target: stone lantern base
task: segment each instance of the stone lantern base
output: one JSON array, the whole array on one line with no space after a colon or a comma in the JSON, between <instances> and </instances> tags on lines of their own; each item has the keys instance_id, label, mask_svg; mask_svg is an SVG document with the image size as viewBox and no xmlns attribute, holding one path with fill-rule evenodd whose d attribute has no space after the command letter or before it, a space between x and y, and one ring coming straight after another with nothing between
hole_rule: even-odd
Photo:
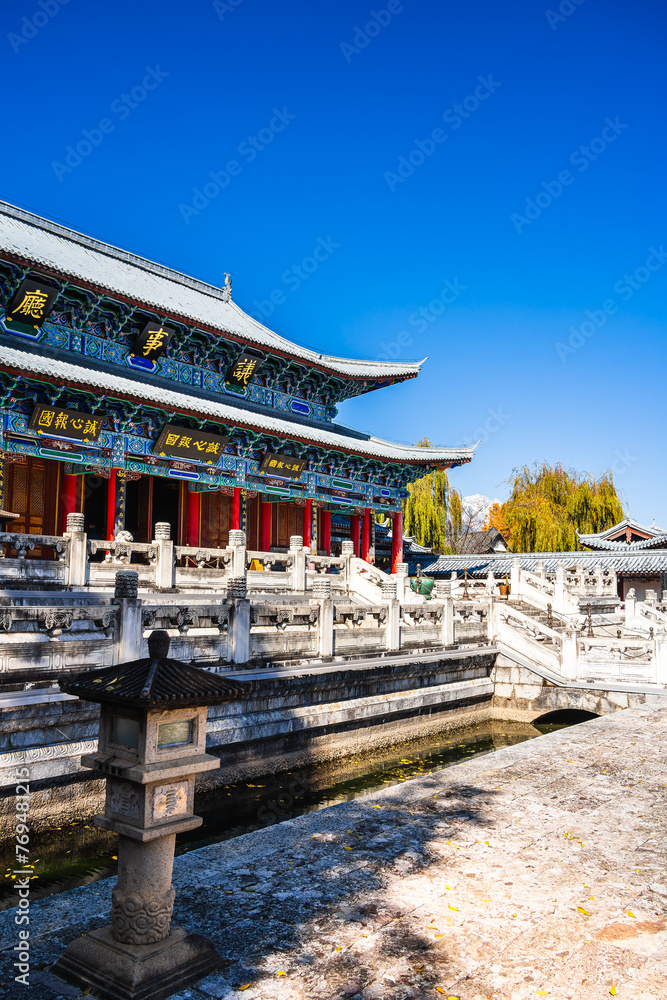
<instances>
[{"instance_id":1,"label":"stone lantern base","mask_svg":"<svg viewBox=\"0 0 667 1000\"><path fill-rule=\"evenodd\" d=\"M108 926L90 932L72 942L51 969L52 973L103 1000L164 1000L209 974L221 962L212 944L208 939L175 926L166 938L152 944L133 945L117 942L112 935L112 928Z\"/></svg>"}]
</instances>

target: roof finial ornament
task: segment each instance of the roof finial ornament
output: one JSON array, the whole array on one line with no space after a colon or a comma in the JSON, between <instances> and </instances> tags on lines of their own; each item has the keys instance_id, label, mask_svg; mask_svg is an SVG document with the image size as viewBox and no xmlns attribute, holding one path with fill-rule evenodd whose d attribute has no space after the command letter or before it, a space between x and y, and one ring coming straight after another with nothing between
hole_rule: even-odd
<instances>
[{"instance_id":1,"label":"roof finial ornament","mask_svg":"<svg viewBox=\"0 0 667 1000\"><path fill-rule=\"evenodd\" d=\"M230 273L224 271L224 284L223 289L224 297L224 301L230 301L232 294L232 282Z\"/></svg>"}]
</instances>

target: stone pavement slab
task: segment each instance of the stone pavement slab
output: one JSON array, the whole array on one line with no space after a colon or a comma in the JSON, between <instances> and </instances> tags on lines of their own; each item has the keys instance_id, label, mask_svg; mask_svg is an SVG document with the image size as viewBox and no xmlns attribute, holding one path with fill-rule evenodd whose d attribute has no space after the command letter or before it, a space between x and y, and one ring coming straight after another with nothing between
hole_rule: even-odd
<instances>
[{"instance_id":1,"label":"stone pavement slab","mask_svg":"<svg viewBox=\"0 0 667 1000\"><path fill-rule=\"evenodd\" d=\"M224 961L218 971L176 997L180 1000L291 1000L347 998L370 1000L453 997L463 1000L601 1000L611 995L630 1000L655 1000L667 997L667 845L665 834L667 708L641 706L500 750L368 796L181 856L175 861L176 922L211 937ZM47 968L74 936L108 922L112 879L36 902L31 909L32 976L29 988L12 984L10 949L15 942L12 911L0 914L1 996L48 1000L81 995L52 979Z\"/></svg>"}]
</instances>

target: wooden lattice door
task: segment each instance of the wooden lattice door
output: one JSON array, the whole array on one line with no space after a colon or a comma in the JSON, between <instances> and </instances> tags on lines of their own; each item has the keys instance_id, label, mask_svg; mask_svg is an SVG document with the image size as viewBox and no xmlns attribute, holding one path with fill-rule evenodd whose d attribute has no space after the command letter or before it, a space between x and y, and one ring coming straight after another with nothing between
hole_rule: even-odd
<instances>
[{"instance_id":1,"label":"wooden lattice door","mask_svg":"<svg viewBox=\"0 0 667 1000\"><path fill-rule=\"evenodd\" d=\"M7 523L10 531L19 533L38 535L55 535L58 515L58 493L59 463L29 457L25 463L13 463L9 465L6 483L5 505L8 510L21 516L17 519ZM43 556L41 548L33 550L33 555Z\"/></svg>"},{"instance_id":2,"label":"wooden lattice door","mask_svg":"<svg viewBox=\"0 0 667 1000\"><path fill-rule=\"evenodd\" d=\"M218 548L226 547L229 539L230 518L231 512L231 498L219 492L201 493L201 501L202 505L201 514L202 542L203 547Z\"/></svg>"}]
</instances>

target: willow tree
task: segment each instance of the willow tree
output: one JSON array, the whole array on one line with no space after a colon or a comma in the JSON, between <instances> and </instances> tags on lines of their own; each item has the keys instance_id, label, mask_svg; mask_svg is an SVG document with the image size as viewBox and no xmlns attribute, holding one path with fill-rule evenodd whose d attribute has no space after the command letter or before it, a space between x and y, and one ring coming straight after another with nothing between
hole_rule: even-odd
<instances>
[{"instance_id":1,"label":"willow tree","mask_svg":"<svg viewBox=\"0 0 667 1000\"><path fill-rule=\"evenodd\" d=\"M433 548L437 552L447 553L452 551L452 541L460 534L462 518L462 501L459 492L450 488L447 473L442 470L434 470L414 482L407 485L409 495L404 502L403 509L405 534L414 537L419 544ZM418 447L432 447L431 442L425 438L418 442Z\"/></svg>"},{"instance_id":2,"label":"willow tree","mask_svg":"<svg viewBox=\"0 0 667 1000\"><path fill-rule=\"evenodd\" d=\"M598 480L587 474L565 469L560 463L553 467L544 462L540 467L536 462L532 468L525 466L513 470L509 482L511 494L507 502L490 508L487 527L496 527L504 536L511 550L516 552L575 551L579 548L577 533L598 533L620 521L625 516L621 500L616 491L611 473L607 472Z\"/></svg>"}]
</instances>

